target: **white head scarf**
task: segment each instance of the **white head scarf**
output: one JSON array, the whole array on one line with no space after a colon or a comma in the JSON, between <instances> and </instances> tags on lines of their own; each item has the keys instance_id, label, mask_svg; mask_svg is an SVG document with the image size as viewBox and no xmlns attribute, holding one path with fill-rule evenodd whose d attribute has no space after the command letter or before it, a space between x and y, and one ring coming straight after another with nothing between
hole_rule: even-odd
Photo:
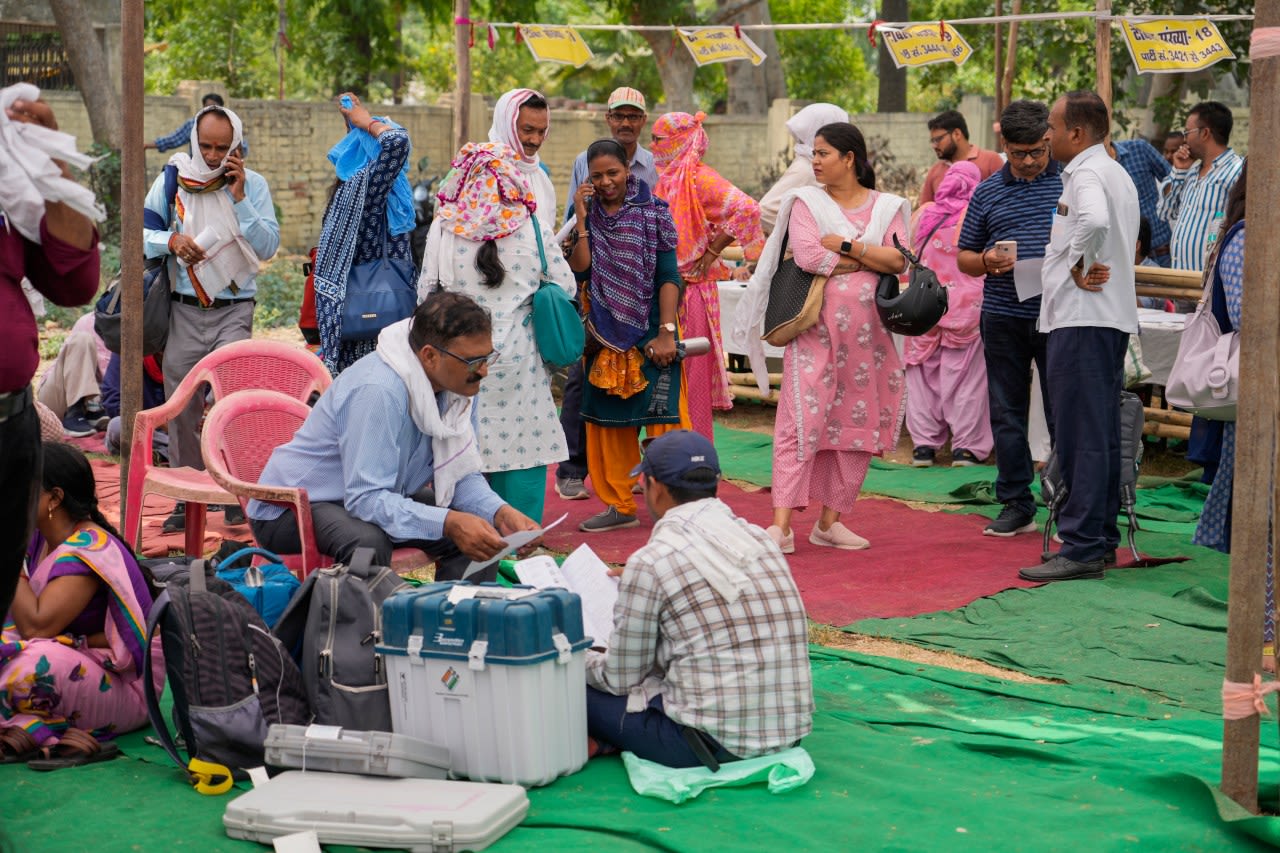
<instances>
[{"instance_id":1,"label":"white head scarf","mask_svg":"<svg viewBox=\"0 0 1280 853\"><path fill-rule=\"evenodd\" d=\"M554 232L556 228L555 216L557 204L557 197L554 184L541 167L540 155L527 156L517 133L518 118L520 107L533 97L544 97L533 89L521 88L511 90L503 94L496 103L491 127L488 136L490 142L503 143L511 147L517 154L517 166L528 182L537 202L536 216Z\"/></svg>"},{"instance_id":2,"label":"white head scarf","mask_svg":"<svg viewBox=\"0 0 1280 853\"><path fill-rule=\"evenodd\" d=\"M830 103L817 103L806 106L786 122L786 127L796 140L794 150L796 155L807 160L813 160L813 141L818 130L828 124L838 122L849 122L849 114L843 109Z\"/></svg>"},{"instance_id":3,"label":"white head scarf","mask_svg":"<svg viewBox=\"0 0 1280 853\"><path fill-rule=\"evenodd\" d=\"M181 175L192 180L205 182L220 176L225 170L225 162L214 168L208 167L199 149L198 131L201 120L208 113L215 112L224 115L231 123L233 130L233 136L228 156L236 151L242 142L242 122L236 113L222 106L212 105L203 108L197 113L191 130L189 152L182 152L175 154L170 158L169 163L177 166Z\"/></svg>"},{"instance_id":4,"label":"white head scarf","mask_svg":"<svg viewBox=\"0 0 1280 853\"><path fill-rule=\"evenodd\" d=\"M45 215L45 202L62 202L96 222L105 219L105 212L91 190L63 177L57 159L84 169L97 160L76 150L76 137L37 124L11 121L5 112L16 100L35 101L40 97L39 89L30 83L20 83L0 90L0 213L24 238L40 244L40 224Z\"/></svg>"}]
</instances>

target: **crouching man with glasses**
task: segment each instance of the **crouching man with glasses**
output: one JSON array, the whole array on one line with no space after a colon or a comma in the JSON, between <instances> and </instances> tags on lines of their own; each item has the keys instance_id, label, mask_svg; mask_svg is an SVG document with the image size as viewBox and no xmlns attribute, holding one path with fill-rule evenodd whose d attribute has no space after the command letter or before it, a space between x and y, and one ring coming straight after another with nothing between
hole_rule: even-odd
<instances>
[{"instance_id":1,"label":"crouching man with glasses","mask_svg":"<svg viewBox=\"0 0 1280 853\"><path fill-rule=\"evenodd\" d=\"M476 438L474 398L497 353L492 346L492 322L487 312L466 295L444 292L427 297L410 318L388 327L379 334L377 349L342 372L323 395L293 439L274 451L260 478L260 484L305 489L309 495L315 539L320 552L346 563L357 547L372 547L377 565L389 565L394 546L418 547L436 560L436 580L459 579L470 560L489 560L504 547L502 536L539 525L501 500L483 477ZM294 510L254 500L247 509L255 536L262 547L285 554L302 550ZM494 580L496 566L471 577L475 581Z\"/></svg>"}]
</instances>

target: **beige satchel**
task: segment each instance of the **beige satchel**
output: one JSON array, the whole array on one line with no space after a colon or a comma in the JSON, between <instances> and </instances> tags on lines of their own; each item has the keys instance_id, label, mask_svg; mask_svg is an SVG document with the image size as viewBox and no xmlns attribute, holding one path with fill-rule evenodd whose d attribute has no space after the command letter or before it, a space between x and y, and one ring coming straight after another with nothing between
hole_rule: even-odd
<instances>
[{"instance_id":1,"label":"beige satchel","mask_svg":"<svg viewBox=\"0 0 1280 853\"><path fill-rule=\"evenodd\" d=\"M764 327L767 331L762 337L770 345L782 347L819 322L821 314L827 277L803 271L795 261L791 252L785 249L784 239L784 256L771 280L766 310Z\"/></svg>"}]
</instances>

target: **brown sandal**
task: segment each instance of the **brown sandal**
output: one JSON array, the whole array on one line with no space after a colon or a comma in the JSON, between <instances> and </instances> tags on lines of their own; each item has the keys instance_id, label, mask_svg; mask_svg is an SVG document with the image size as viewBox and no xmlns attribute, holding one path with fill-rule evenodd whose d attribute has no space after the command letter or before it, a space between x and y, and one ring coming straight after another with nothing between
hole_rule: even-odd
<instances>
[{"instance_id":1,"label":"brown sandal","mask_svg":"<svg viewBox=\"0 0 1280 853\"><path fill-rule=\"evenodd\" d=\"M40 747L26 730L15 727L0 728L0 764L10 764L25 763L41 754Z\"/></svg>"},{"instance_id":2,"label":"brown sandal","mask_svg":"<svg viewBox=\"0 0 1280 853\"><path fill-rule=\"evenodd\" d=\"M74 728L68 728L56 744L41 751L45 757L28 761L27 765L30 769L38 771L49 771L95 763L115 759L120 753L118 744L111 742L101 742L85 731Z\"/></svg>"}]
</instances>

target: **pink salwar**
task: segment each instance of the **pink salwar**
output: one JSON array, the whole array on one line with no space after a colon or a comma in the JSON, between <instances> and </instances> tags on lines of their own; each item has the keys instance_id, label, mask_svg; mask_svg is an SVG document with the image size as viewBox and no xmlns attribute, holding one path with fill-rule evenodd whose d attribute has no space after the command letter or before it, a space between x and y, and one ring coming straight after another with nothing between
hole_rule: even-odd
<instances>
[{"instance_id":1,"label":"pink salwar","mask_svg":"<svg viewBox=\"0 0 1280 853\"><path fill-rule=\"evenodd\" d=\"M685 359L682 366L692 428L714 442L712 409L727 410L732 409L732 397L729 393L720 322L720 308L717 279L707 279L698 282L687 281L679 313L681 338L706 337L713 343L710 353Z\"/></svg>"},{"instance_id":2,"label":"pink salwar","mask_svg":"<svg viewBox=\"0 0 1280 853\"><path fill-rule=\"evenodd\" d=\"M148 721L143 683L139 675L141 643L145 642L146 619L151 603L148 595L141 601L136 593L138 585L130 582L118 542L94 524L80 529L40 561L29 582L37 597L52 580L55 563L77 556L109 589L109 609L103 627L108 644L106 648L89 647L67 633L53 638L24 640L10 620L0 637L0 728L22 727L39 746L54 746L68 727L78 728L102 740L143 727ZM163 685L163 658L157 645L153 669L158 684Z\"/></svg>"},{"instance_id":3,"label":"pink salwar","mask_svg":"<svg viewBox=\"0 0 1280 853\"><path fill-rule=\"evenodd\" d=\"M831 277L826 285L820 322L786 345L774 440L772 501L775 508L802 508L814 501L842 513L852 510L871 458L896 447L904 416L906 387L903 369L889 332L882 325L874 306L874 292L879 273L867 270ZM788 237L797 263L803 270L826 274L835 267L839 256L821 246L818 226L804 202L796 202L791 213ZM863 206L843 212L859 235L866 229L877 194L872 191ZM882 245L892 245L893 236L906 240L906 222L898 215L884 236Z\"/></svg>"}]
</instances>

